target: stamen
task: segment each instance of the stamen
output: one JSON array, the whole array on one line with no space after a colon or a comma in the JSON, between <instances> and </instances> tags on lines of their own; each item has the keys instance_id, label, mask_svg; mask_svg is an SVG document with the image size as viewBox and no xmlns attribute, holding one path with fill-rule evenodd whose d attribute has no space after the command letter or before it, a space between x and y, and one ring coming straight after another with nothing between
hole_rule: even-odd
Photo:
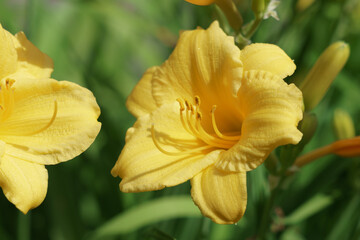
<instances>
[{"instance_id":1,"label":"stamen","mask_svg":"<svg viewBox=\"0 0 360 240\"><path fill-rule=\"evenodd\" d=\"M177 98L179 99L175 99L179 102L180 108L180 119L183 127L188 133L192 134L192 133L184 119L184 115L183 112L185 109L184 104L182 100L183 99Z\"/></svg>"},{"instance_id":2,"label":"stamen","mask_svg":"<svg viewBox=\"0 0 360 240\"><path fill-rule=\"evenodd\" d=\"M184 111L185 109L184 104L182 100L182 99L179 98L175 100L178 102L179 102L180 108L180 112Z\"/></svg>"},{"instance_id":3,"label":"stamen","mask_svg":"<svg viewBox=\"0 0 360 240\"><path fill-rule=\"evenodd\" d=\"M160 145L155 136L155 133L154 124L152 124L151 129L151 133L152 139L155 145L159 151L165 154L173 156L177 156L186 155L192 153L199 153L202 151L207 150L213 148L213 146L207 145L196 148L193 148L193 149L181 152L170 152L166 150L163 149Z\"/></svg>"},{"instance_id":4,"label":"stamen","mask_svg":"<svg viewBox=\"0 0 360 240\"><path fill-rule=\"evenodd\" d=\"M54 104L54 111L52 116L50 120L45 126L38 130L28 133L24 133L21 135L29 136L39 133L45 130L51 126L55 120L57 115L58 109L57 101L55 99Z\"/></svg>"},{"instance_id":5,"label":"stamen","mask_svg":"<svg viewBox=\"0 0 360 240\"><path fill-rule=\"evenodd\" d=\"M211 112L212 124L214 130L217 136L223 139L232 141L236 141L240 140L241 136L240 135L236 136L231 136L223 135L219 130L217 126L214 113L216 109L216 105L213 105Z\"/></svg>"},{"instance_id":6,"label":"stamen","mask_svg":"<svg viewBox=\"0 0 360 240\"><path fill-rule=\"evenodd\" d=\"M179 98L175 100L179 103L180 119L181 123L184 129L190 134L197 138L196 140L189 140L171 139L161 144L157 138L155 134L154 124L152 124L151 129L151 136L155 146L161 152L168 155L177 156L186 155L192 153L200 153L206 150L217 148L229 149L240 139L240 135L228 136L225 135L220 132L216 124L214 112L215 112L216 106L214 105L211 111L212 125L213 129L216 134L209 134L202 126L201 121L203 117L200 108L201 101L199 96L194 96L194 101L195 105L186 100ZM161 145L165 145L163 144L173 146L181 152L173 152L165 150ZM193 144L185 144L185 142L191 143ZM237 134L236 132L232 132L232 134ZM202 146L198 144L206 144ZM185 152L180 150L185 149Z\"/></svg>"},{"instance_id":7,"label":"stamen","mask_svg":"<svg viewBox=\"0 0 360 240\"><path fill-rule=\"evenodd\" d=\"M201 122L202 116L201 112L197 111L196 114L196 118L200 120Z\"/></svg>"},{"instance_id":8,"label":"stamen","mask_svg":"<svg viewBox=\"0 0 360 240\"><path fill-rule=\"evenodd\" d=\"M198 106L199 107L201 103L200 98L200 97L196 95L194 98L196 106Z\"/></svg>"},{"instance_id":9,"label":"stamen","mask_svg":"<svg viewBox=\"0 0 360 240\"><path fill-rule=\"evenodd\" d=\"M10 79L6 79L5 84L7 89L11 88L13 84L15 81L16 80Z\"/></svg>"},{"instance_id":10,"label":"stamen","mask_svg":"<svg viewBox=\"0 0 360 240\"><path fill-rule=\"evenodd\" d=\"M190 109L190 105L188 101L186 100L185 99L185 104L187 109L189 110Z\"/></svg>"}]
</instances>

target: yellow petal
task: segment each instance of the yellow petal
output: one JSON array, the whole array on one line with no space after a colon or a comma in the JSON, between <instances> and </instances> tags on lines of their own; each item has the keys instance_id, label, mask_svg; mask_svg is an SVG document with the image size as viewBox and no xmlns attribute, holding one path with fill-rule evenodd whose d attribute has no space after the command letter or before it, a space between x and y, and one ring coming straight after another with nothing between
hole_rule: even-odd
<instances>
[{"instance_id":1,"label":"yellow petal","mask_svg":"<svg viewBox=\"0 0 360 240\"><path fill-rule=\"evenodd\" d=\"M215 2L215 0L186 0L187 2L197 5L209 5Z\"/></svg>"},{"instance_id":2,"label":"yellow petal","mask_svg":"<svg viewBox=\"0 0 360 240\"><path fill-rule=\"evenodd\" d=\"M0 25L0 76L0 80L6 76L10 74L15 72L17 68L17 55L14 44L12 35L2 28L1 23Z\"/></svg>"},{"instance_id":3,"label":"yellow petal","mask_svg":"<svg viewBox=\"0 0 360 240\"><path fill-rule=\"evenodd\" d=\"M301 91L293 84L288 85L279 77L268 72L258 71L248 71L245 72L241 87L238 93L239 101L244 114L244 121L242 127L241 139L230 149L222 154L220 160L215 164L221 169L229 171L248 171L254 169L261 164L265 160L272 150L281 145L292 144L296 144L302 139L302 134L297 128L298 123L302 118L302 114L303 104Z\"/></svg>"},{"instance_id":4,"label":"yellow petal","mask_svg":"<svg viewBox=\"0 0 360 240\"><path fill-rule=\"evenodd\" d=\"M28 161L41 164L55 164L59 162L70 160L87 149L94 140L98 133L101 125L97 120L100 110L92 93L88 90L70 82L64 81L60 82L52 79L26 79L13 75L15 81L13 85L14 91L14 104L11 114L4 120L0 123L0 139L5 142L25 151L17 151L15 155ZM27 153L24 156L20 153Z\"/></svg>"},{"instance_id":5,"label":"yellow petal","mask_svg":"<svg viewBox=\"0 0 360 240\"><path fill-rule=\"evenodd\" d=\"M120 187L123 192L136 192L158 190L163 188L180 184L188 180L205 168L212 164L216 161L221 150L214 151L210 153L201 151L197 153L187 154L186 153L175 156L165 154L158 149L154 144L151 134L151 125L154 124L156 137L161 145L169 152L181 152L187 149L194 149L189 146L199 145L199 141L182 127L179 116L179 104L175 102L170 104L165 104L150 114L140 117L132 128L128 130L126 138L126 143L118 160L111 172L113 176L120 176L122 179Z\"/></svg>"},{"instance_id":6,"label":"yellow petal","mask_svg":"<svg viewBox=\"0 0 360 240\"><path fill-rule=\"evenodd\" d=\"M244 214L245 212L247 201L246 172L230 173L219 170L213 166L211 166L195 176L191 181L192 188L191 193L193 200L200 209L203 215L210 218L215 222L219 224L232 224L238 222Z\"/></svg>"},{"instance_id":7,"label":"yellow petal","mask_svg":"<svg viewBox=\"0 0 360 240\"><path fill-rule=\"evenodd\" d=\"M23 32L20 32L15 35L15 44L19 63L17 71L24 71L31 74L35 77L40 78L46 78L50 77L53 70L53 62L51 58L42 52L28 40Z\"/></svg>"},{"instance_id":8,"label":"yellow petal","mask_svg":"<svg viewBox=\"0 0 360 240\"><path fill-rule=\"evenodd\" d=\"M242 75L242 64L240 60L240 50L235 46L233 37L227 36L219 26L219 23L215 20L207 30L200 29L189 31L185 31L181 34L176 47L169 58L159 69L154 75L152 81L153 85L152 92L158 106L174 101L180 97L184 99L192 100L196 94L201 98L203 110L210 112L213 104L234 107L235 104L229 104L229 102L233 102L240 84Z\"/></svg>"},{"instance_id":9,"label":"yellow petal","mask_svg":"<svg viewBox=\"0 0 360 240\"><path fill-rule=\"evenodd\" d=\"M244 65L244 71L256 70L260 70L267 71L279 76L280 78L284 78L293 74L297 66L294 63L282 49L275 45L272 44L256 43L246 46L241 52L241 60Z\"/></svg>"},{"instance_id":10,"label":"yellow petal","mask_svg":"<svg viewBox=\"0 0 360 240\"><path fill-rule=\"evenodd\" d=\"M48 176L47 171L43 165L27 162L9 155L7 151L8 150L5 146L5 154L1 157L0 164L0 185L7 199L11 202L21 211L26 214L31 209L35 208L43 202L47 192Z\"/></svg>"},{"instance_id":11,"label":"yellow petal","mask_svg":"<svg viewBox=\"0 0 360 240\"><path fill-rule=\"evenodd\" d=\"M157 108L157 106L155 100L152 95L152 81L153 75L157 68L158 67L152 67L147 70L140 81L139 82L135 87L128 98L126 104L128 110L137 118L148 113L150 113Z\"/></svg>"}]
</instances>

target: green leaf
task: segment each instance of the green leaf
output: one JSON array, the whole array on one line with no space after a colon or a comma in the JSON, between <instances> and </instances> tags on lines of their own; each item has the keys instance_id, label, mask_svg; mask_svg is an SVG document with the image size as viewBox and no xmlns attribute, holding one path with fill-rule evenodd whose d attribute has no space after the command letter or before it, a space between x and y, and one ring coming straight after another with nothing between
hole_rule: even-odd
<instances>
[{"instance_id":1,"label":"green leaf","mask_svg":"<svg viewBox=\"0 0 360 240\"><path fill-rule=\"evenodd\" d=\"M100 227L93 233L93 239L99 239L108 236L113 236L128 233L136 230L147 225L153 224L160 221L183 217L200 217L202 216L198 208L194 204L192 200L189 196L174 196L170 197L165 197L142 204L116 216Z\"/></svg>"},{"instance_id":2,"label":"green leaf","mask_svg":"<svg viewBox=\"0 0 360 240\"><path fill-rule=\"evenodd\" d=\"M356 227L356 224L359 223L360 217L358 213L359 213L360 207L360 194L356 194L351 200L350 199L344 210L338 219L337 222L329 234L327 239L329 240L344 239L350 239L350 236L353 231Z\"/></svg>"},{"instance_id":3,"label":"green leaf","mask_svg":"<svg viewBox=\"0 0 360 240\"><path fill-rule=\"evenodd\" d=\"M283 224L290 225L294 224L299 223L319 212L329 206L334 202L335 197L330 195L318 194L306 202L292 213L283 219Z\"/></svg>"}]
</instances>

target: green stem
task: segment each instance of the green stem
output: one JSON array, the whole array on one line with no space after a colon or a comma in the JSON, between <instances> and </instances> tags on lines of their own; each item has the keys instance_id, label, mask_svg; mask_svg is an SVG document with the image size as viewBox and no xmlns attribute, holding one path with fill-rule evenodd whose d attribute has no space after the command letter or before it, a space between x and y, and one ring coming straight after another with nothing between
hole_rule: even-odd
<instances>
[{"instance_id":1,"label":"green stem","mask_svg":"<svg viewBox=\"0 0 360 240\"><path fill-rule=\"evenodd\" d=\"M285 176L282 176L279 181L278 185L271 191L270 196L266 203L264 208L263 213L260 224L260 226L258 234L257 239L264 240L266 239L266 234L269 228L269 223L270 217L273 207L275 200L285 179Z\"/></svg>"},{"instance_id":2,"label":"green stem","mask_svg":"<svg viewBox=\"0 0 360 240\"><path fill-rule=\"evenodd\" d=\"M219 6L219 7L225 15L230 25L236 33L239 33L241 29L243 23L243 19L235 4L232 0L218 0L214 2Z\"/></svg>"},{"instance_id":3,"label":"green stem","mask_svg":"<svg viewBox=\"0 0 360 240\"><path fill-rule=\"evenodd\" d=\"M246 31L245 36L245 38L250 39L256 31L262 21L263 18L261 17L256 17L254 21L251 23L250 28Z\"/></svg>"},{"instance_id":4,"label":"green stem","mask_svg":"<svg viewBox=\"0 0 360 240\"><path fill-rule=\"evenodd\" d=\"M31 216L29 212L27 215L25 215L19 211L18 215L17 234L17 239L20 240L30 240L30 230Z\"/></svg>"}]
</instances>

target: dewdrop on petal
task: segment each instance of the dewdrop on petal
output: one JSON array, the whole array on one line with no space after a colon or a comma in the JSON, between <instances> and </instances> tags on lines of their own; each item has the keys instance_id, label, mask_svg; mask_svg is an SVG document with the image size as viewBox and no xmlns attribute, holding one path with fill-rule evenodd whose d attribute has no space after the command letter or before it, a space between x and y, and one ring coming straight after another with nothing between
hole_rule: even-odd
<instances>
[{"instance_id":1,"label":"dewdrop on petal","mask_svg":"<svg viewBox=\"0 0 360 240\"><path fill-rule=\"evenodd\" d=\"M312 110L321 100L324 96L328 89L330 85L338 74L342 69L346 62L349 56L350 52L349 45L344 42L340 41L332 44L323 52L314 65L306 77L304 81L300 84L300 88L303 93L304 100L305 106L305 110L308 111Z\"/></svg>"}]
</instances>

